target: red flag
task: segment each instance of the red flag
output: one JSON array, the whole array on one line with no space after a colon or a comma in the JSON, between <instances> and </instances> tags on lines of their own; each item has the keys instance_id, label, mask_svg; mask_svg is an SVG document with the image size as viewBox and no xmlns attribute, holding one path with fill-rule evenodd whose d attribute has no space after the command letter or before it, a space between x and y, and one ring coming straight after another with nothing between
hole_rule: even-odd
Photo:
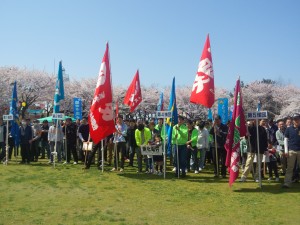
<instances>
[{"instance_id":1,"label":"red flag","mask_svg":"<svg viewBox=\"0 0 300 225\"><path fill-rule=\"evenodd\" d=\"M230 187L232 184L237 178L239 174L240 147L240 137L246 136L246 129L245 118L243 109L242 104L242 97L240 85L240 80L237 80L235 91L234 100L234 105L232 117L226 140L225 146L224 146L227 151L226 164L227 165L230 175L229 182Z\"/></svg>"},{"instance_id":2,"label":"red flag","mask_svg":"<svg viewBox=\"0 0 300 225\"><path fill-rule=\"evenodd\" d=\"M209 108L211 108L214 103L215 99L214 90L214 75L212 59L211 52L209 36L208 34L206 41L202 54L198 67L198 69L193 86L191 96L189 101L196 104L200 104Z\"/></svg>"},{"instance_id":3,"label":"red flag","mask_svg":"<svg viewBox=\"0 0 300 225\"><path fill-rule=\"evenodd\" d=\"M103 139L107 136L115 132L114 116L113 112L112 103L112 99L111 76L110 72L109 51L109 47L107 42L105 53L101 65L97 82L93 100L90 108L89 117L89 125L90 135L94 143L97 143Z\"/></svg>"},{"instance_id":4,"label":"red flag","mask_svg":"<svg viewBox=\"0 0 300 225\"><path fill-rule=\"evenodd\" d=\"M125 97L124 100L124 104L128 105L130 108L130 112L133 112L135 109L139 104L142 100L142 96L141 92L139 76L139 72L138 69L129 87Z\"/></svg>"}]
</instances>

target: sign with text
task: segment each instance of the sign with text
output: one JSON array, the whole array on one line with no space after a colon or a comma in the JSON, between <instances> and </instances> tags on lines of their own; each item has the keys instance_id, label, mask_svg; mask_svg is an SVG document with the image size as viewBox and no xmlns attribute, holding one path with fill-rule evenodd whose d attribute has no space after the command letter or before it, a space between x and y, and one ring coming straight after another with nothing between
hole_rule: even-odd
<instances>
[{"instance_id":1,"label":"sign with text","mask_svg":"<svg viewBox=\"0 0 300 225\"><path fill-rule=\"evenodd\" d=\"M161 155L163 154L163 150L162 145L142 145L141 148L141 154L144 155Z\"/></svg>"},{"instance_id":2,"label":"sign with text","mask_svg":"<svg viewBox=\"0 0 300 225\"><path fill-rule=\"evenodd\" d=\"M11 114L7 115L3 115L3 121L9 121L13 120L13 115Z\"/></svg>"},{"instance_id":3,"label":"sign with text","mask_svg":"<svg viewBox=\"0 0 300 225\"><path fill-rule=\"evenodd\" d=\"M73 101L73 109L74 117L75 119L79 119L82 120L82 99L80 98L74 98Z\"/></svg>"},{"instance_id":4,"label":"sign with text","mask_svg":"<svg viewBox=\"0 0 300 225\"><path fill-rule=\"evenodd\" d=\"M172 118L172 111L157 111L156 113L156 117L159 118Z\"/></svg>"},{"instance_id":5,"label":"sign with text","mask_svg":"<svg viewBox=\"0 0 300 225\"><path fill-rule=\"evenodd\" d=\"M52 115L52 119L63 120L64 120L64 113L53 113Z\"/></svg>"},{"instance_id":6,"label":"sign with text","mask_svg":"<svg viewBox=\"0 0 300 225\"><path fill-rule=\"evenodd\" d=\"M254 112L247 112L247 117L248 121L250 119L267 119L268 117L268 112L266 111L256 111Z\"/></svg>"}]
</instances>

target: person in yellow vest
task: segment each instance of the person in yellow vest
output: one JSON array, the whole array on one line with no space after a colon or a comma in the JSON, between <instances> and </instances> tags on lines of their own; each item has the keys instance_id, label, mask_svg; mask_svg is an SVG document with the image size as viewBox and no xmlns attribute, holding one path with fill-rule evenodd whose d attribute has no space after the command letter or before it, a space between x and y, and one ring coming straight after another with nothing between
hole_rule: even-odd
<instances>
[{"instance_id":1,"label":"person in yellow vest","mask_svg":"<svg viewBox=\"0 0 300 225\"><path fill-rule=\"evenodd\" d=\"M187 157L187 148L186 144L188 140L188 129L185 123L184 122L184 117L180 116L178 116L178 124L173 127L172 134L172 144L177 146L176 147L174 160L179 161L179 166L177 162L176 165L176 169L175 176L177 177L181 170L183 179L186 175L186 171L187 165L186 161ZM177 151L178 153L178 159L177 156Z\"/></svg>"},{"instance_id":2,"label":"person in yellow vest","mask_svg":"<svg viewBox=\"0 0 300 225\"><path fill-rule=\"evenodd\" d=\"M142 171L142 157L143 157L141 153L141 146L149 144L148 143L150 139L151 141L151 132L149 128L145 127L145 126L142 121L138 121L137 128L135 131L135 136L137 147L136 149L138 166L138 171L136 172L141 173Z\"/></svg>"}]
</instances>

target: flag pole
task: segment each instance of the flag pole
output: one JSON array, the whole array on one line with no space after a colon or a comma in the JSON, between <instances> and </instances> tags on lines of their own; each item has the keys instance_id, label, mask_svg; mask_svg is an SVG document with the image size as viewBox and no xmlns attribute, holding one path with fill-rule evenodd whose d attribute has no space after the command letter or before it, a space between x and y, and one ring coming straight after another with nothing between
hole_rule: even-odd
<instances>
[{"instance_id":1,"label":"flag pole","mask_svg":"<svg viewBox=\"0 0 300 225\"><path fill-rule=\"evenodd\" d=\"M52 152L53 158L53 168L55 168L55 161L57 153L56 148L57 150L57 142L58 128L58 119L56 119L56 130L55 145L54 152Z\"/></svg>"},{"instance_id":2,"label":"flag pole","mask_svg":"<svg viewBox=\"0 0 300 225\"><path fill-rule=\"evenodd\" d=\"M176 156L177 160L177 170L178 180L180 178L179 173L180 175L179 161L179 157L178 142L178 131L176 128L176 133L177 135L176 140L176 144L177 158ZM176 126L178 127L178 123ZM184 171L181 172L184 173ZM171 126L170 129L172 128Z\"/></svg>"},{"instance_id":3,"label":"flag pole","mask_svg":"<svg viewBox=\"0 0 300 225\"><path fill-rule=\"evenodd\" d=\"M215 147L215 155L216 159L215 162L216 160L215 164L216 163L217 172L216 176L217 175L218 178L219 176L219 163L218 156L217 141L216 126L214 123L214 133L215 139L214 137Z\"/></svg>"},{"instance_id":4,"label":"flag pole","mask_svg":"<svg viewBox=\"0 0 300 225\"><path fill-rule=\"evenodd\" d=\"M104 151L103 138L101 141L101 151L102 157L101 155L102 159L102 174L104 171Z\"/></svg>"},{"instance_id":5,"label":"flag pole","mask_svg":"<svg viewBox=\"0 0 300 225\"><path fill-rule=\"evenodd\" d=\"M9 152L8 137L8 132L9 120L7 120L6 133L6 156L5 165L8 165L8 158Z\"/></svg>"},{"instance_id":6,"label":"flag pole","mask_svg":"<svg viewBox=\"0 0 300 225\"><path fill-rule=\"evenodd\" d=\"M65 147L66 159L66 164L68 161L68 157L67 159L68 155L68 149L67 144L66 129L66 123L64 126L65 130L64 128L65 134L64 133L65 144L64 142ZM65 109L66 107L65 108L66 104L65 99L64 100L64 115L66 119Z\"/></svg>"},{"instance_id":7,"label":"flag pole","mask_svg":"<svg viewBox=\"0 0 300 225\"><path fill-rule=\"evenodd\" d=\"M260 155L259 148L260 150L259 139L259 133L258 124L258 120L256 117L256 124L257 140L257 158L258 168L258 172L257 170L259 177L259 187L262 188L261 172L261 164Z\"/></svg>"},{"instance_id":8,"label":"flag pole","mask_svg":"<svg viewBox=\"0 0 300 225\"><path fill-rule=\"evenodd\" d=\"M165 122L165 118L164 120L164 124L163 122L164 126L163 134L164 140L163 146L164 150L163 148L164 152L164 179L166 179L166 142L165 144L166 136L166 131Z\"/></svg>"}]
</instances>

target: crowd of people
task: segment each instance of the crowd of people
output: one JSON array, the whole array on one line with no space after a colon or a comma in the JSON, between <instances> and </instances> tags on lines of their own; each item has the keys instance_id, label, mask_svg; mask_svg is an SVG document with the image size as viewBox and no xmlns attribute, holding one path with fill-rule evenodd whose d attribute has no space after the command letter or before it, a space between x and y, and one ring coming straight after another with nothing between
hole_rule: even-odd
<instances>
[{"instance_id":1,"label":"crowd of people","mask_svg":"<svg viewBox=\"0 0 300 225\"><path fill-rule=\"evenodd\" d=\"M217 115L213 121L190 120L178 115L178 123L171 127L172 131L171 140L168 140L169 133L164 125L163 119L154 119L146 121L131 119L123 120L123 116L119 115L115 124L116 132L107 137L101 142L93 144L92 150L85 150L82 143L92 143L89 133L89 125L86 117L73 123L71 118L58 122L54 121L50 126L46 119L40 124L38 120L23 119L20 126L20 136L21 164L27 164L47 158L49 164L53 164L53 151L59 163L70 164L72 158L74 166L81 161L84 165L84 169L89 169L94 162L100 168L102 164L102 158L101 149L104 149L104 161L107 166L112 166L111 171L124 171L126 162L131 168L137 163L137 173L153 173L163 175L163 155L142 155L142 147L146 145L155 145L160 146L165 145L169 153L169 157L175 176L185 177L189 173L198 174L205 169L206 163L213 164L214 177L226 178L228 172L225 164L227 153L224 147L228 131L228 124L221 123L221 117ZM268 120L264 119L259 121L258 127L256 127L256 120L248 121L247 126L248 133L246 137L241 137L240 146L240 164L243 171L239 182L245 182L251 173L254 181L258 182L259 172L264 179L279 181L279 175L285 175L283 187L290 187L292 183L299 181L299 170L298 163L300 159L300 115L296 114L293 116L276 122L272 119ZM0 160L4 160L6 156L6 127L1 117L0 120ZM19 156L19 146L15 146L14 138L9 134L9 152L8 156L10 160L13 152L15 156ZM261 171L257 168L260 163Z\"/></svg>"}]
</instances>

